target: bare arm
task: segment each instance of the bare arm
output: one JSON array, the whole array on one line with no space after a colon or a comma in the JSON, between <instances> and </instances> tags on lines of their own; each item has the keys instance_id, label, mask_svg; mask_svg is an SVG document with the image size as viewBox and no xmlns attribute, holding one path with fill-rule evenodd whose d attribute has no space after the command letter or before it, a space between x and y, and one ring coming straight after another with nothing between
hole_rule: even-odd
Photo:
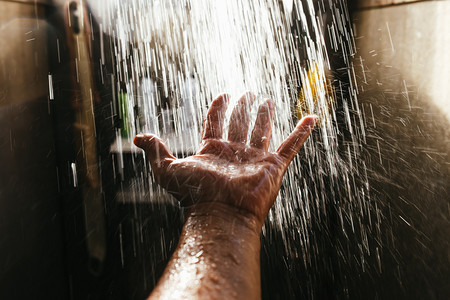
<instances>
[{"instance_id":1,"label":"bare arm","mask_svg":"<svg viewBox=\"0 0 450 300\"><path fill-rule=\"evenodd\" d=\"M276 198L281 184L281 180L288 166L309 135L315 123L315 117L307 117L301 120L296 128L274 153L268 152L275 104L269 99L260 106L249 144L246 143L250 117L249 113L255 97L252 93L246 93L238 102L231 116L227 141L222 139L224 117L229 99L229 95L223 95L214 100L205 119L202 138L202 147L196 155L183 159L176 159L170 152L162 140L153 135L138 135L135 139L135 144L145 150L154 172L156 181L178 199L182 205L189 205L189 212L178 246L157 286L149 299L260 299L260 231L267 215Z\"/></svg>"},{"instance_id":2,"label":"bare arm","mask_svg":"<svg viewBox=\"0 0 450 300\"><path fill-rule=\"evenodd\" d=\"M149 299L260 299L260 263L259 259L260 245L259 227L252 215L240 212L236 208L221 204L213 207L208 204L200 204L190 212L183 229L178 246L157 286Z\"/></svg>"}]
</instances>

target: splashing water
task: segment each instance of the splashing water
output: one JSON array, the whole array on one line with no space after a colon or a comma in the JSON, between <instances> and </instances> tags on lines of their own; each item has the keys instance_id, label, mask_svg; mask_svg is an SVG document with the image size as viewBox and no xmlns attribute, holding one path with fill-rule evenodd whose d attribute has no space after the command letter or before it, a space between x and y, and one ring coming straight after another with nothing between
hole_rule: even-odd
<instances>
[{"instance_id":1,"label":"splashing water","mask_svg":"<svg viewBox=\"0 0 450 300\"><path fill-rule=\"evenodd\" d=\"M377 233L376 228L380 221L376 205L371 202L366 168L361 153L365 139L364 120L357 99L358 89L353 65L350 61L355 51L347 8L342 1L316 2L310 1L247 1L243 0L223 1L152 1L135 0L126 2L118 1L106 9L104 18L112 25L109 33L118 38L115 47L116 65L118 81L126 83L127 99L124 104L131 120L140 120L125 125L130 127L129 139L137 132L150 131L161 136L178 155L186 155L194 151L194 145L199 145L202 120L211 102L219 93L227 92L237 99L246 89L260 94L260 100L270 96L276 103L275 121L270 149L280 144L295 126L295 116L311 113L317 114L320 120L314 133L304 147L301 156L292 163L285 176L279 198L269 215L264 234L269 225L282 233L284 251L291 257L301 258L306 268L315 267L320 246L319 237L310 235L311 227L322 227L326 236L337 234L356 240L360 254L358 264L364 271L366 255L373 251L367 241L367 235ZM329 58L338 54L343 62L344 77L338 79ZM344 260L349 259L337 246L335 257ZM162 192L151 183L151 198ZM329 227L321 224L331 223Z\"/></svg>"}]
</instances>

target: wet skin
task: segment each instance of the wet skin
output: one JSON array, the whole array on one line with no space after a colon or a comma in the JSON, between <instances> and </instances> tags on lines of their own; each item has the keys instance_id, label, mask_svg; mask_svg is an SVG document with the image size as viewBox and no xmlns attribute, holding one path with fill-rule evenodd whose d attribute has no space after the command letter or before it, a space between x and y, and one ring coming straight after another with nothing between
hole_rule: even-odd
<instances>
[{"instance_id":1,"label":"wet skin","mask_svg":"<svg viewBox=\"0 0 450 300\"><path fill-rule=\"evenodd\" d=\"M251 107L255 99L253 93L246 93L238 101L233 110L230 120L227 140L222 139L224 118L230 98L226 93L213 100L204 122L201 147L196 155L182 159L176 159L161 139L151 134L137 135L133 143L145 150L157 182L184 205L190 207L186 222L177 248L151 298L164 298L179 299L183 298L256 299L260 298L259 254L260 247L259 234L264 221L277 196L283 176L288 166L310 134L316 121L312 116L303 118L289 136L278 148L275 152L268 152L274 113L274 101L269 99L259 106L255 123L249 142L247 144Z\"/></svg>"}]
</instances>

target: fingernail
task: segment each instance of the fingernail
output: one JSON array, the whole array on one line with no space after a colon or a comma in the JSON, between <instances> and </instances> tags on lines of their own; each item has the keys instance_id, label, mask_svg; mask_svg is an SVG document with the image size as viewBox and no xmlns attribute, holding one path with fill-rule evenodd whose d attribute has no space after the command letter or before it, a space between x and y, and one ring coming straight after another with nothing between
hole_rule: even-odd
<instances>
[{"instance_id":1,"label":"fingernail","mask_svg":"<svg viewBox=\"0 0 450 300\"><path fill-rule=\"evenodd\" d=\"M312 129L314 127L318 120L318 116L314 115L310 115L303 118L303 119L298 122L297 126L301 124L304 126L308 127Z\"/></svg>"},{"instance_id":2,"label":"fingernail","mask_svg":"<svg viewBox=\"0 0 450 300\"><path fill-rule=\"evenodd\" d=\"M224 103L228 104L230 102L230 98L231 98L229 94L224 94L222 97Z\"/></svg>"},{"instance_id":3,"label":"fingernail","mask_svg":"<svg viewBox=\"0 0 450 300\"><path fill-rule=\"evenodd\" d=\"M144 135L142 134L138 134L138 136L137 134L133 140L133 143L138 147L142 148L143 138L144 140Z\"/></svg>"}]
</instances>

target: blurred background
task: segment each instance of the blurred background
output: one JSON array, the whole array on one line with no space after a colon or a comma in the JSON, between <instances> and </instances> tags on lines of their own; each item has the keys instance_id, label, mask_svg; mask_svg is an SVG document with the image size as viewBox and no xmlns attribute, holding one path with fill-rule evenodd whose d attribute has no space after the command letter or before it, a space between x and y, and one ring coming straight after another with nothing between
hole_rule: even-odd
<instances>
[{"instance_id":1,"label":"blurred background","mask_svg":"<svg viewBox=\"0 0 450 300\"><path fill-rule=\"evenodd\" d=\"M205 71L212 67L195 49L208 46L195 41L203 37L191 35L189 30L177 31L179 20L189 20L189 28L196 28L195 20L206 22L208 14L198 16L195 1L186 1L181 5L156 1L146 11L139 11L140 1L0 0L0 299L143 299L151 292L176 246L184 218L182 209L154 183L145 156L129 142L136 132L149 131L161 135L180 158L194 153L198 143L201 121L213 96L220 92L220 83L210 81ZM261 70L275 75L258 83L242 80L248 89L258 89L267 82L287 86L285 94L273 94L271 89L255 91L286 99L276 105L280 115L275 143L303 113L318 113L324 122L311 138L318 146L308 144L295 163L303 168L292 168L288 176L294 187L284 183L281 193L291 204L277 204L263 229L261 257L263 299L448 299L450 295L450 97L450 1L334 0L329 1L261 1L255 6L232 8L244 12L251 8L269 12L267 19L280 20L280 24L261 30L250 26L249 35L283 36L278 42L260 51L264 60L249 63L267 63ZM213 57L222 70L238 66L246 78L246 69L260 76L238 57ZM206 33L203 39L211 39L217 33L207 26ZM333 154L328 154L327 138L334 142ZM321 160L341 167L323 168ZM229 85L236 94L242 86ZM230 71L222 76L240 76ZM287 60L282 54L295 53ZM147 23L145 16L158 21Z\"/></svg>"}]
</instances>

